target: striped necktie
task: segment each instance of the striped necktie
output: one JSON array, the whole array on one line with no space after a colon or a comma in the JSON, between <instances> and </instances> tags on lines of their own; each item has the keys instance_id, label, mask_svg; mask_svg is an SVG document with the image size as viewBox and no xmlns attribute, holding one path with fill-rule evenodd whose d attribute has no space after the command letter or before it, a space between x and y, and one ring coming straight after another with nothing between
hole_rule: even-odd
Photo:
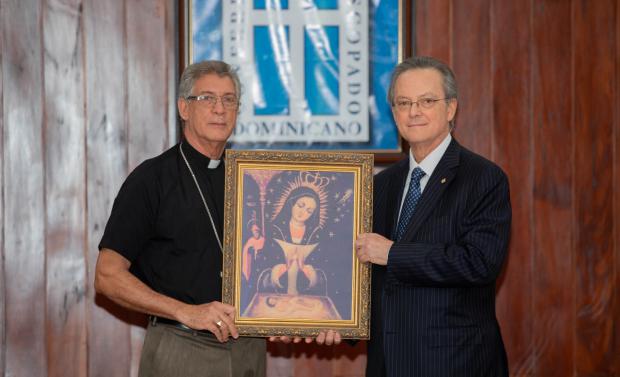
<instances>
[{"instance_id":1,"label":"striped necktie","mask_svg":"<svg viewBox=\"0 0 620 377\"><path fill-rule=\"evenodd\" d=\"M399 241L404 234L415 210L417 204L421 196L420 180L426 174L419 166L413 169L411 176L408 189L401 211L397 227L396 236L396 241Z\"/></svg>"}]
</instances>

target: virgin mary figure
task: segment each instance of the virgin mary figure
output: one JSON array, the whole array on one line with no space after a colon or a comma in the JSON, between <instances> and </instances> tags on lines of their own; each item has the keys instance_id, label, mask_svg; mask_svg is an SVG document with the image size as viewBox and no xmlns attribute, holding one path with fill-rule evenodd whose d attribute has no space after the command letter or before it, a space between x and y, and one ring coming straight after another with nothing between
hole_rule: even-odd
<instances>
[{"instance_id":1,"label":"virgin mary figure","mask_svg":"<svg viewBox=\"0 0 620 377\"><path fill-rule=\"evenodd\" d=\"M328 178L322 177L317 173L302 172L283 193L279 200L275 203L272 219L270 237L272 241L271 252L275 254L274 263L271 268L265 271L259 279L259 291L268 291L293 295L304 294L319 295L326 296L326 276L322 269L309 263L309 256L320 251L320 243L321 231L327 218L327 194L324 187L330 182Z\"/></svg>"}]
</instances>

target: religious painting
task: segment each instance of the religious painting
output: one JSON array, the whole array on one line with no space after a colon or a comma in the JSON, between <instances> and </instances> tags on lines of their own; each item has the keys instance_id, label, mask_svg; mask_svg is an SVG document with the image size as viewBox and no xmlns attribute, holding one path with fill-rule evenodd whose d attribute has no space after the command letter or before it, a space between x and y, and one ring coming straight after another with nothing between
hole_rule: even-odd
<instances>
[{"instance_id":1,"label":"religious painting","mask_svg":"<svg viewBox=\"0 0 620 377\"><path fill-rule=\"evenodd\" d=\"M315 336L320 330L335 329L348 338L368 338L369 268L356 259L354 244L357 234L371 230L373 156L369 154L318 152L226 151L225 245L224 250L223 301L235 306L237 312L235 322L241 334L256 336L286 335Z\"/></svg>"}]
</instances>

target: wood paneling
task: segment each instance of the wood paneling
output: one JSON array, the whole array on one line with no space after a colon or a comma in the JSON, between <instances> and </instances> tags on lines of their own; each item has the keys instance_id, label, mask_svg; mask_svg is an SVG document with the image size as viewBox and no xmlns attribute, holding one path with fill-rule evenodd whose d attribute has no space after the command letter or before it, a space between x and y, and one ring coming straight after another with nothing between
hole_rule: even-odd
<instances>
[{"instance_id":1,"label":"wood paneling","mask_svg":"<svg viewBox=\"0 0 620 377\"><path fill-rule=\"evenodd\" d=\"M614 315L613 313L615 339L613 348L617 352L620 348L620 296L618 292L620 291L620 222L616 217L620 212L620 173L620 3L616 1L616 17L615 22L616 26L615 39L616 44L615 53L615 87L613 101L615 105L614 112L614 128L613 132L614 136L613 140L614 146L614 196L613 196L614 220L615 279L615 288L613 291L612 299L614 304ZM614 375L620 376L620 358L616 357L612 366Z\"/></svg>"},{"instance_id":2,"label":"wood paneling","mask_svg":"<svg viewBox=\"0 0 620 377\"><path fill-rule=\"evenodd\" d=\"M42 32L41 34L42 6L38 0L3 2L2 36L5 42L2 53L4 92L12 94L4 97L4 145L3 154L4 196L4 219L10 220L5 223L3 253L5 279L6 347L3 343L6 360L5 374L13 376L45 376L47 367L45 343L46 336L45 325L46 304L45 291L45 228L44 167L43 116Z\"/></svg>"},{"instance_id":3,"label":"wood paneling","mask_svg":"<svg viewBox=\"0 0 620 377\"><path fill-rule=\"evenodd\" d=\"M453 58L452 67L457 79L463 77L474 77L478 79L468 81L459 86L459 101L454 135L465 146L488 158L491 157L493 135L492 98L491 39L490 0L466 0L452 2L453 9L452 16L455 32L452 36L454 47L452 53ZM471 51L477 51L473 55Z\"/></svg>"},{"instance_id":4,"label":"wood paneling","mask_svg":"<svg viewBox=\"0 0 620 377\"><path fill-rule=\"evenodd\" d=\"M416 0L415 22L416 28L415 44L416 48L415 53L419 55L426 55L435 57L449 63L451 62L451 39L452 35L451 30L450 16L452 0Z\"/></svg>"},{"instance_id":5,"label":"wood paneling","mask_svg":"<svg viewBox=\"0 0 620 377\"><path fill-rule=\"evenodd\" d=\"M168 140L168 69L167 53L173 47L168 45L168 35L174 32L167 27L167 14L170 0L134 0L127 2L127 43L128 63L127 67L128 83L128 155L129 171L133 170L141 162L160 153L171 144Z\"/></svg>"},{"instance_id":6,"label":"wood paneling","mask_svg":"<svg viewBox=\"0 0 620 377\"><path fill-rule=\"evenodd\" d=\"M511 203L513 209L511 247L506 264L505 274L498 289L497 312L502 321L502 331L504 338L511 340L506 343L507 351L511 358L511 372L517 375L529 375L532 371L533 352L532 335L533 326L532 309L532 220L532 171L533 163L531 146L532 136L531 114L529 110L532 102L531 89L531 65L530 3L521 1L513 2L493 1L491 5L492 34L491 38L493 97L493 145L491 157L507 172L511 188ZM467 85L467 81L475 78L466 79L461 85Z\"/></svg>"},{"instance_id":7,"label":"wood paneling","mask_svg":"<svg viewBox=\"0 0 620 377\"><path fill-rule=\"evenodd\" d=\"M85 160L84 145L85 125L84 102L82 5L80 0L62 2L48 1L43 2L43 27L46 31L43 35L44 123L45 163L45 235L46 321L48 376L87 376L86 339L86 305L85 294L87 290L84 235L85 231Z\"/></svg>"},{"instance_id":8,"label":"wood paneling","mask_svg":"<svg viewBox=\"0 0 620 377\"><path fill-rule=\"evenodd\" d=\"M534 185L532 194L534 202L533 215L533 257L532 261L533 283L532 297L533 303L532 320L533 370L535 376L572 376L573 366L572 357L566 357L573 354L575 321L573 295L575 289L573 223L572 213L573 203L573 150L574 144L572 114L572 44L571 3L546 0L535 3L532 13L533 36L532 43L532 142ZM567 64L549 64L553 61L561 61ZM521 233L515 230L515 237Z\"/></svg>"},{"instance_id":9,"label":"wood paneling","mask_svg":"<svg viewBox=\"0 0 620 377\"><path fill-rule=\"evenodd\" d=\"M576 242L576 370L578 375L611 375L613 364L620 352L614 342L613 298L618 295L614 282L613 206L609 204L613 191L613 142L614 91L615 63L612 58L615 45L616 2L612 0L595 1L574 1L575 137L578 141L574 166L575 184L575 202Z\"/></svg>"},{"instance_id":10,"label":"wood paneling","mask_svg":"<svg viewBox=\"0 0 620 377\"><path fill-rule=\"evenodd\" d=\"M0 56L0 158L0 229L5 230L4 211L5 194L4 177L4 89L3 85L4 81L4 74L2 53ZM6 281L4 271L4 231L0 231L0 263L0 341L3 346L0 350L0 376L5 376L5 336L6 320L5 316L6 308L5 298L6 286ZM3 4L0 1L0 51L4 51L4 37L5 13Z\"/></svg>"},{"instance_id":11,"label":"wood paneling","mask_svg":"<svg viewBox=\"0 0 620 377\"><path fill-rule=\"evenodd\" d=\"M86 40L85 56L86 94L86 150L87 222L88 288L89 315L88 320L88 376L129 376L131 363L130 328L124 320L128 317L128 313L101 296L95 297L92 285L99 243L115 197L127 173L127 144L126 107L127 85L125 26L125 6L123 1L84 0L84 32Z\"/></svg>"},{"instance_id":12,"label":"wood paneling","mask_svg":"<svg viewBox=\"0 0 620 377\"><path fill-rule=\"evenodd\" d=\"M144 329L144 316L134 314L93 293L92 282L98 244L116 193L129 171L146 158L154 156L176 141L176 3L163 0L21 0L0 1L0 153L1 157L0 244L0 376L136 376ZM465 145L500 164L510 177L513 212L513 231L508 262L498 286L497 310L513 376L620 376L620 202L620 0L541 0L519 1L483 0L417 0L416 5L416 53L437 57L453 65L460 89L456 136ZM365 342L352 347L347 344L332 348L313 345L269 344L268 364L269 376L363 376L365 364Z\"/></svg>"}]
</instances>

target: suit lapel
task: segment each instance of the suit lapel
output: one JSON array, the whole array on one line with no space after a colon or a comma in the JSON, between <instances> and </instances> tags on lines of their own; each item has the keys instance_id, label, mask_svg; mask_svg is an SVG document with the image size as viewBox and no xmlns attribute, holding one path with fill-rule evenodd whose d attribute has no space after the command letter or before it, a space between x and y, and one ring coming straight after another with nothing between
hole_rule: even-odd
<instances>
[{"instance_id":1,"label":"suit lapel","mask_svg":"<svg viewBox=\"0 0 620 377\"><path fill-rule=\"evenodd\" d=\"M401 165L397 172L392 176L387 195L387 208L388 212L386 218L388 228L386 234L390 234L393 239L394 233L397 226L398 217L403 194L403 190L405 185L405 181L407 177L409 165L409 159L407 158Z\"/></svg>"},{"instance_id":2,"label":"suit lapel","mask_svg":"<svg viewBox=\"0 0 620 377\"><path fill-rule=\"evenodd\" d=\"M432 174L421 196L411 220L403 237L404 240L410 240L428 216L439 201L445 190L454 178L456 171L455 167L459 166L459 157L461 148L459 144L453 139Z\"/></svg>"}]
</instances>

